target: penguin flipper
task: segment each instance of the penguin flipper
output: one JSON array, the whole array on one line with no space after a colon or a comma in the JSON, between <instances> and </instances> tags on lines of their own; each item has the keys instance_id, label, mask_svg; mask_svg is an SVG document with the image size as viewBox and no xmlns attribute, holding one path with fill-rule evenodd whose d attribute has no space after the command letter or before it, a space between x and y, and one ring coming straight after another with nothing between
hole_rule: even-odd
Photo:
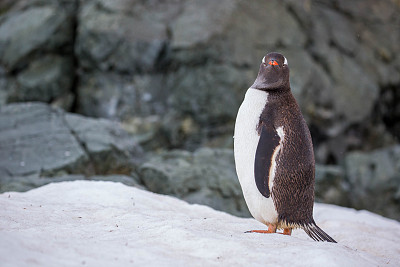
<instances>
[{"instance_id":1,"label":"penguin flipper","mask_svg":"<svg viewBox=\"0 0 400 267\"><path fill-rule=\"evenodd\" d=\"M254 169L254 174L255 180L257 187L260 192L264 197L269 198L270 196L269 180L274 178L269 176L274 174L272 169L273 167L274 154L277 153L277 149L280 143L280 138L277 132L274 127L270 124L260 123L259 127L261 132L260 135L255 156Z\"/></svg>"}]
</instances>

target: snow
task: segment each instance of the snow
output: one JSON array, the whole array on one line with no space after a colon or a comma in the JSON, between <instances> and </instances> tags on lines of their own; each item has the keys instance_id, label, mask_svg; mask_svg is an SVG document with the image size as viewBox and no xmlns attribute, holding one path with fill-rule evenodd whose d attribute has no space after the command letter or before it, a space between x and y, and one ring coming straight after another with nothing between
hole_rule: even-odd
<instances>
[{"instance_id":1,"label":"snow","mask_svg":"<svg viewBox=\"0 0 400 267\"><path fill-rule=\"evenodd\" d=\"M111 182L75 181L50 184L24 193L9 192L0 195L0 263L2 267L13 266L250 266L400 266L400 223L366 211L360 211L331 205L315 204L314 216L317 224L336 240L338 244L312 241L302 230L295 230L292 235L243 233L248 230L267 228L253 219L240 218L199 205L192 205L172 197L157 194Z\"/></svg>"}]
</instances>

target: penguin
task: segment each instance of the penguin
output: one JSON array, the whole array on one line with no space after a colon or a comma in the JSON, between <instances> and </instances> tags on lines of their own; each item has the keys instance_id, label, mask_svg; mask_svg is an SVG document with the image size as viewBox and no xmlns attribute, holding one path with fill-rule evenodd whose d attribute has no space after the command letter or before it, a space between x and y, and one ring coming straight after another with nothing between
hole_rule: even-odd
<instances>
[{"instance_id":1,"label":"penguin","mask_svg":"<svg viewBox=\"0 0 400 267\"><path fill-rule=\"evenodd\" d=\"M282 234L291 235L293 229L302 228L314 241L324 241L337 243L336 241L315 224L313 217L315 171L315 162L311 134L294 97L291 92L289 77L289 68L287 59L280 53L273 52L267 54L262 60L256 80L246 93L237 115L234 132L234 155L236 170L246 203L252 216L257 220L268 226L268 230L253 230L247 232L266 233L276 233L276 229L284 229Z\"/></svg>"}]
</instances>

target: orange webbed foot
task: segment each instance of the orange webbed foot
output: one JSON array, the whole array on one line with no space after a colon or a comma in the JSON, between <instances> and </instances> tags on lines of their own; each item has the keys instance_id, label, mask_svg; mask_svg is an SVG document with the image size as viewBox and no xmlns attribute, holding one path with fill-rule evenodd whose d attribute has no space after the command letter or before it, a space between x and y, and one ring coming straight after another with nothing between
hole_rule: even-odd
<instances>
[{"instance_id":1,"label":"orange webbed foot","mask_svg":"<svg viewBox=\"0 0 400 267\"><path fill-rule=\"evenodd\" d=\"M252 230L244 232L246 233L266 233L264 234L272 233L276 233L276 226L271 224L268 224L268 230Z\"/></svg>"},{"instance_id":2,"label":"orange webbed foot","mask_svg":"<svg viewBox=\"0 0 400 267\"><path fill-rule=\"evenodd\" d=\"M284 228L282 234L285 235L289 235L290 236L292 232L292 229L290 228Z\"/></svg>"}]
</instances>

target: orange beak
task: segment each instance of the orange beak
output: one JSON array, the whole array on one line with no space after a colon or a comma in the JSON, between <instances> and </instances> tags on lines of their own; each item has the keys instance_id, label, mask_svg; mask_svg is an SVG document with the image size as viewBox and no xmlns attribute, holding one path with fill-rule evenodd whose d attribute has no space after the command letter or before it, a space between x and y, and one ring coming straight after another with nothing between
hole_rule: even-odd
<instances>
[{"instance_id":1,"label":"orange beak","mask_svg":"<svg viewBox=\"0 0 400 267\"><path fill-rule=\"evenodd\" d=\"M270 65L274 65L277 66L278 64L275 60L271 60L267 63Z\"/></svg>"}]
</instances>

